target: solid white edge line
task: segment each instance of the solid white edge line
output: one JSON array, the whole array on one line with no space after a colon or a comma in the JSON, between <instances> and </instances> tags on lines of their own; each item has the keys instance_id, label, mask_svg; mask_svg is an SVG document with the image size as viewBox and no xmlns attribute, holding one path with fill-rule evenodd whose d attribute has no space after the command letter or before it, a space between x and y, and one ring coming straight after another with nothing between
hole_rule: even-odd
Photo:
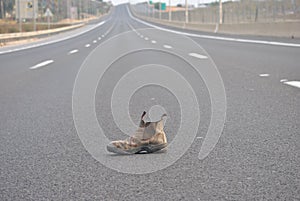
<instances>
[{"instance_id":1,"label":"solid white edge line","mask_svg":"<svg viewBox=\"0 0 300 201\"><path fill-rule=\"evenodd\" d=\"M207 59L208 57L207 56L196 53L189 53L189 57L190 56L201 59Z\"/></svg>"},{"instance_id":2,"label":"solid white edge line","mask_svg":"<svg viewBox=\"0 0 300 201\"><path fill-rule=\"evenodd\" d=\"M286 79L281 79L280 82L285 82L289 80Z\"/></svg>"},{"instance_id":3,"label":"solid white edge line","mask_svg":"<svg viewBox=\"0 0 300 201\"><path fill-rule=\"evenodd\" d=\"M2 54L14 52L18 51L25 50L38 47L47 45L59 42L73 38L86 33L101 26L107 22L109 20L105 20L97 24L89 29L86 30L73 35L69 36L59 39L47 42L37 44L24 47L16 48L17 49L12 49L0 52L0 56Z\"/></svg>"},{"instance_id":4,"label":"solid white edge line","mask_svg":"<svg viewBox=\"0 0 300 201\"><path fill-rule=\"evenodd\" d=\"M54 60L47 60L42 62L38 64L36 64L36 65L29 68L31 70L37 69L45 66L50 64L54 62Z\"/></svg>"},{"instance_id":5,"label":"solid white edge line","mask_svg":"<svg viewBox=\"0 0 300 201\"><path fill-rule=\"evenodd\" d=\"M300 81L287 81L282 83L295 87L300 88Z\"/></svg>"},{"instance_id":6,"label":"solid white edge line","mask_svg":"<svg viewBox=\"0 0 300 201\"><path fill-rule=\"evenodd\" d=\"M289 43L270 41L257 40L245 39L235 38L225 37L215 36L205 35L195 34L179 31L172 30L160 27L147 22L141 20L132 16L131 11L130 13L129 9L127 5L127 11L130 17L135 20L141 23L154 28L164 31L182 35L201 38L207 39L211 39L227 41L239 42L246 43L262 44L267 45L283 46L294 47L300 47L300 44L294 43Z\"/></svg>"}]
</instances>

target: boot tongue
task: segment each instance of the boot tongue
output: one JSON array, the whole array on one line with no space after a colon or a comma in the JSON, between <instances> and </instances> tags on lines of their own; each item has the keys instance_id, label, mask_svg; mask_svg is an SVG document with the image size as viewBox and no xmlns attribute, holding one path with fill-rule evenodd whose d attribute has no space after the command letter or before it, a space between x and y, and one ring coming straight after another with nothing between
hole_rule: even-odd
<instances>
[{"instance_id":1,"label":"boot tongue","mask_svg":"<svg viewBox=\"0 0 300 201\"><path fill-rule=\"evenodd\" d=\"M140 140L144 140L149 139L155 135L155 134L163 129L163 124L162 126L163 120L156 122L146 122L142 127L140 126L136 131L133 136L134 137Z\"/></svg>"},{"instance_id":2,"label":"boot tongue","mask_svg":"<svg viewBox=\"0 0 300 201\"><path fill-rule=\"evenodd\" d=\"M144 117L146 113L145 111L142 115L139 127L136 131L132 136L140 140L144 140L149 139L154 136L157 132L159 132L163 130L163 118L167 115L163 114L161 117L161 120L157 122L144 122L143 117Z\"/></svg>"}]
</instances>

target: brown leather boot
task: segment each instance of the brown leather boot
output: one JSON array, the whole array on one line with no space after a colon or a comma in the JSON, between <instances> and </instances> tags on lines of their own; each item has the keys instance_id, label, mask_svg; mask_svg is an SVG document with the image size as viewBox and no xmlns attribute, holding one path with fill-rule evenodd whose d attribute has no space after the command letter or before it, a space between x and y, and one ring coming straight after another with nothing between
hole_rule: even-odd
<instances>
[{"instance_id":1,"label":"brown leather boot","mask_svg":"<svg viewBox=\"0 0 300 201\"><path fill-rule=\"evenodd\" d=\"M156 122L144 122L143 118L145 117L146 112L144 111L141 117L141 119L139 127L135 133L134 134L134 135L124 140L113 141L107 146L107 150L110 152L121 154L133 154L143 152L152 153L160 150L166 147L167 147L167 139L165 133L163 129L164 128L163 119L166 115L166 114L162 115L161 120L160 120Z\"/></svg>"}]
</instances>

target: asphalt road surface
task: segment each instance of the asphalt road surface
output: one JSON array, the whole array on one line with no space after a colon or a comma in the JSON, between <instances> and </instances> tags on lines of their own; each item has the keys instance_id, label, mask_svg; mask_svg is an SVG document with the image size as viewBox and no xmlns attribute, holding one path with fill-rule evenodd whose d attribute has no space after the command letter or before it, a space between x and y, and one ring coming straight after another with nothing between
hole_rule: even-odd
<instances>
[{"instance_id":1,"label":"asphalt road surface","mask_svg":"<svg viewBox=\"0 0 300 201\"><path fill-rule=\"evenodd\" d=\"M126 4L114 8L111 14L101 21L78 30L53 37L46 41L28 45L0 49L0 200L300 200L300 67L300 41L275 38L266 38L214 35L209 38L202 33L186 31L164 27L167 31L137 20L129 13ZM177 85L178 97L171 89L155 84L142 86L135 91L128 103L131 118L133 122L138 123L141 112L163 108L168 114L165 130L170 143L176 140L176 135L182 126L192 127L199 124L194 136L189 129L185 130L187 138L193 136L190 146L177 150L184 152L177 158L164 168L154 171L156 167L173 157L172 149L157 154L122 156L108 154L103 147L99 147L99 154L104 156L105 161L97 160L80 137L74 116L74 103L73 90L81 66L88 66L90 60L95 59L100 70L106 68L105 63L108 57L114 59L99 82L95 92L95 112L99 123L108 139L113 140L126 137L114 120L111 105L114 88L125 75L146 65L154 64L155 73L145 71L132 78L133 84L150 78L154 80L162 75L165 80L177 82L173 74L162 74L157 67L168 66L187 80L194 92L198 103L198 108L189 107L186 111L200 111L200 121L192 119L185 120L180 107L189 99L187 92ZM218 142L212 151L202 161L198 158L200 150L210 127L214 104L220 104L212 97L214 93L207 84L218 81L198 74L184 58L188 58L197 64L196 69L217 69L222 79L226 95L226 117ZM130 53L126 55L119 55L124 46ZM121 115L122 108L117 105L114 110ZM87 124L94 121L82 115ZM132 167L123 171L125 163ZM109 167L110 161L118 167ZM237 42L231 38L244 38ZM148 169L152 169L150 173L142 173ZM125 173L139 168L137 172ZM92 76L85 79L90 80L98 75ZM87 127L87 133L94 129Z\"/></svg>"}]
</instances>

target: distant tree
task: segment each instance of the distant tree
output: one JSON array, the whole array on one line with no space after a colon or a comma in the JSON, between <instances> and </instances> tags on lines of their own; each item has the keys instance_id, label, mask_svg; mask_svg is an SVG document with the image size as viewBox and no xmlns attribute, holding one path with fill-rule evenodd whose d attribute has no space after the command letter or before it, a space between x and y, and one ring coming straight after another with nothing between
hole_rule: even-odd
<instances>
[{"instance_id":1,"label":"distant tree","mask_svg":"<svg viewBox=\"0 0 300 201\"><path fill-rule=\"evenodd\" d=\"M215 1L215 2L210 3L210 6L215 6L219 5L219 1Z\"/></svg>"},{"instance_id":2,"label":"distant tree","mask_svg":"<svg viewBox=\"0 0 300 201\"><path fill-rule=\"evenodd\" d=\"M12 14L13 9L15 2L15 0L0 0L0 16L1 18L5 18L6 13L8 13Z\"/></svg>"}]
</instances>

